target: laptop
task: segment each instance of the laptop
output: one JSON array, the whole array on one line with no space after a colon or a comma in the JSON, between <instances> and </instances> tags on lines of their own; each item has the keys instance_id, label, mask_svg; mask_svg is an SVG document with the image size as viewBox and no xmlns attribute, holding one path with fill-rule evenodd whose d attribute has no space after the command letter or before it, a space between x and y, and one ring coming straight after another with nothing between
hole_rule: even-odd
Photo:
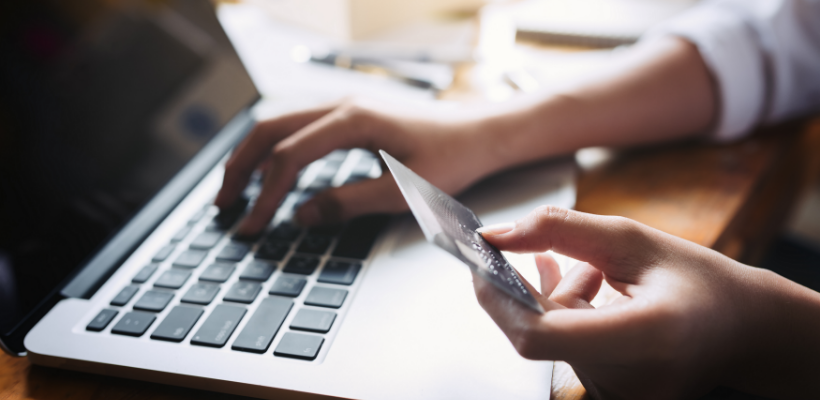
<instances>
[{"instance_id":1,"label":"laptop","mask_svg":"<svg viewBox=\"0 0 820 400\"><path fill-rule=\"evenodd\" d=\"M84 0L72 2L14 2L0 17L2 64L0 103L0 342L7 353L26 356L35 364L263 398L323 396L366 399L395 398L549 398L552 362L523 360L475 301L469 269L455 258L428 243L412 216L367 215L342 225L305 229L292 222L293 209L322 189L378 176L382 169L375 155L360 149L336 150L305 168L268 227L257 237L234 236L235 224L253 204L259 189L258 176L235 205L222 211L212 206L230 151L254 125L251 109L261 97L220 25L211 2L195 0L110 2ZM572 207L575 198L572 163L560 161L531 166L490 178L458 197L488 224L516 219L544 202ZM510 258L518 268L523 259Z\"/></svg>"}]
</instances>

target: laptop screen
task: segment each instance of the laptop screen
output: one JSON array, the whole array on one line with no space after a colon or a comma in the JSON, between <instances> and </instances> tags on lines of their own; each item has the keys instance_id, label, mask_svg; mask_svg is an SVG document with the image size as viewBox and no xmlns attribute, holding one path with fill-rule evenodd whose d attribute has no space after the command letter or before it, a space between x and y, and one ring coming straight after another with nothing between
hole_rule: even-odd
<instances>
[{"instance_id":1,"label":"laptop screen","mask_svg":"<svg viewBox=\"0 0 820 400\"><path fill-rule=\"evenodd\" d=\"M119 231L229 120L259 97L258 93L218 23L212 2L201 0L176 1L42 0L2 2L0 13L0 181L0 335L14 328L36 305L56 290L110 238Z\"/></svg>"}]
</instances>

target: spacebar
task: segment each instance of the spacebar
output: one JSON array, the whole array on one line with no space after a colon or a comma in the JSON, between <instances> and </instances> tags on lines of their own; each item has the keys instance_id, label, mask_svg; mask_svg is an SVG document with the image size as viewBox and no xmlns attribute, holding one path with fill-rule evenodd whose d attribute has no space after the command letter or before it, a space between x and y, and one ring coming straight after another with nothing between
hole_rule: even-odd
<instances>
[{"instance_id":1,"label":"spacebar","mask_svg":"<svg viewBox=\"0 0 820 400\"><path fill-rule=\"evenodd\" d=\"M240 334L233 343L232 348L234 350L262 353L266 352L293 305L293 301L282 297L274 296L270 296L263 300Z\"/></svg>"}]
</instances>

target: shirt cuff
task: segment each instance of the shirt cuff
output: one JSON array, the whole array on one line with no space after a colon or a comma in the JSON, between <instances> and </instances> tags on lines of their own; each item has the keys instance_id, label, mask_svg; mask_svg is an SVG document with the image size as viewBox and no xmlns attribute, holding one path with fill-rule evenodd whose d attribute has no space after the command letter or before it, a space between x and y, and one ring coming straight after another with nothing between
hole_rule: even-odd
<instances>
[{"instance_id":1,"label":"shirt cuff","mask_svg":"<svg viewBox=\"0 0 820 400\"><path fill-rule=\"evenodd\" d=\"M760 47L757 34L752 26L744 18L744 11L731 9L731 3L715 1L707 1L658 26L647 33L642 40L663 36L677 36L685 39L696 45L707 66L711 71L719 92L719 116L716 124L713 128L712 135L717 141L729 141L743 136L753 129L762 118L767 97L766 88L766 75L764 53Z\"/></svg>"}]
</instances>

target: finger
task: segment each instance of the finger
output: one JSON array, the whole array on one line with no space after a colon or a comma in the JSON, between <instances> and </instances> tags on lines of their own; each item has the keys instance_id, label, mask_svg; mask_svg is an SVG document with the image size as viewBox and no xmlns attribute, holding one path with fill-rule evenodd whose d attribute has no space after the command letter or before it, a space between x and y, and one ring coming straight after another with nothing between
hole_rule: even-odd
<instances>
[{"instance_id":1,"label":"finger","mask_svg":"<svg viewBox=\"0 0 820 400\"><path fill-rule=\"evenodd\" d=\"M539 273L541 285L541 295L549 297L562 279L559 266L553 257L546 253L539 253L534 256L537 269Z\"/></svg>"},{"instance_id":2,"label":"finger","mask_svg":"<svg viewBox=\"0 0 820 400\"><path fill-rule=\"evenodd\" d=\"M270 160L271 166L265 179L262 190L253 209L241 224L239 229L241 234L253 235L263 228L274 214L281 199L292 186L297 172L311 162L339 148L369 147L378 146L384 136L378 133L385 131L379 127L379 118L374 118L370 112L354 105L344 105L337 108L279 142L274 148Z\"/></svg>"},{"instance_id":3,"label":"finger","mask_svg":"<svg viewBox=\"0 0 820 400\"><path fill-rule=\"evenodd\" d=\"M533 311L516 300L473 272L473 284L477 299L480 305L515 345L518 338L531 327L536 326L540 323L541 314ZM564 307L549 300L544 296L538 296L543 308L548 312Z\"/></svg>"},{"instance_id":4,"label":"finger","mask_svg":"<svg viewBox=\"0 0 820 400\"><path fill-rule=\"evenodd\" d=\"M603 275L601 271L586 263L580 263L571 269L558 285L549 297L551 300L568 308L585 309L595 308L591 305L591 302L600 290L603 279Z\"/></svg>"},{"instance_id":5,"label":"finger","mask_svg":"<svg viewBox=\"0 0 820 400\"><path fill-rule=\"evenodd\" d=\"M298 170L291 165L282 163L280 159L273 159L270 164L264 176L262 188L251 211L242 221L238 229L238 234L251 236L263 229L275 214L283 197L295 183Z\"/></svg>"},{"instance_id":6,"label":"finger","mask_svg":"<svg viewBox=\"0 0 820 400\"><path fill-rule=\"evenodd\" d=\"M650 304L643 300L632 300L600 309L569 309L560 304L548 299L540 299L547 313L541 314L536 313L474 274L474 288L480 305L501 329L522 356L529 359L539 359L562 360L573 362L589 362L600 361L601 357L606 358L628 357L640 353L649 339L660 334L657 328L663 326L665 322L651 323L660 320L648 317L652 312Z\"/></svg>"},{"instance_id":7,"label":"finger","mask_svg":"<svg viewBox=\"0 0 820 400\"><path fill-rule=\"evenodd\" d=\"M313 198L303 204L296 212L296 219L301 225L308 226L331 224L346 221L361 215L373 213L396 213L409 210L407 204L392 177L387 173L378 178L326 190L318 194Z\"/></svg>"},{"instance_id":8,"label":"finger","mask_svg":"<svg viewBox=\"0 0 820 400\"><path fill-rule=\"evenodd\" d=\"M538 208L516 223L485 227L478 232L499 249L518 252L543 252L551 250L594 265L608 275L629 282L636 280L642 269L663 258L662 245L664 234L646 226L622 217L601 216L583 213L553 206L544 206Z\"/></svg>"},{"instance_id":9,"label":"finger","mask_svg":"<svg viewBox=\"0 0 820 400\"><path fill-rule=\"evenodd\" d=\"M333 104L322 107L289 114L285 116L264 121L258 123L243 141L239 144L226 164L222 186L214 202L220 208L226 207L233 203L247 185L250 176L260 163L268 157L273 146L284 138L301 129L312 122L337 108L338 104Z\"/></svg>"}]
</instances>

